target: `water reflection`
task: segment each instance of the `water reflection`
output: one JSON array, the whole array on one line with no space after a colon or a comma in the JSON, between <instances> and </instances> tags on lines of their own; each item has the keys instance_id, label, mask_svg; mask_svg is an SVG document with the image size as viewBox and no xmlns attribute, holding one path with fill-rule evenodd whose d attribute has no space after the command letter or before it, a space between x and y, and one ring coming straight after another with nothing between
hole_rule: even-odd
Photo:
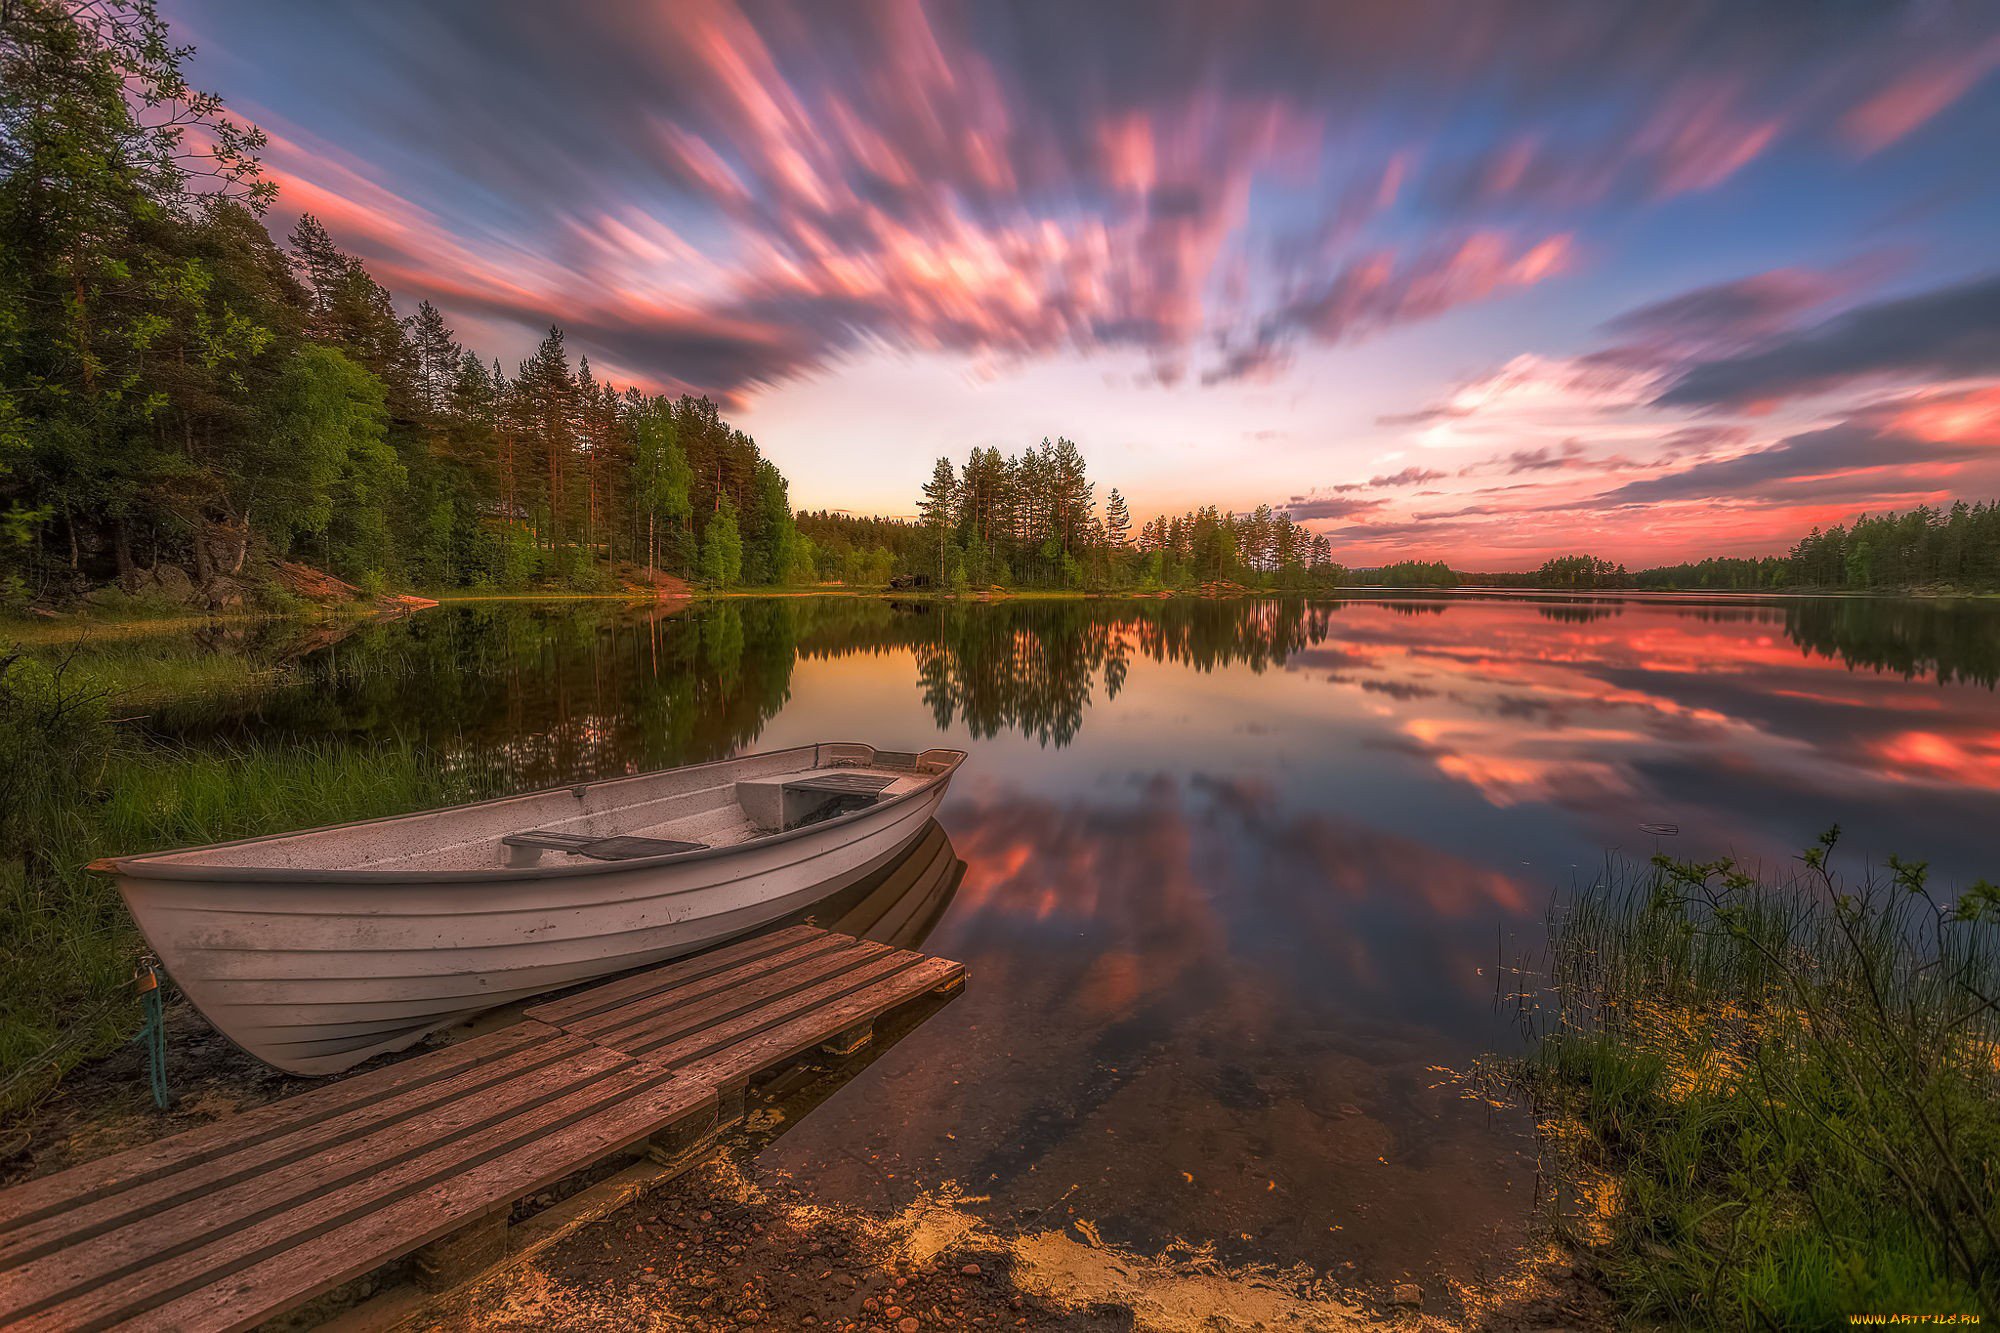
<instances>
[{"instance_id":1,"label":"water reflection","mask_svg":"<svg viewBox=\"0 0 2000 1333\"><path fill-rule=\"evenodd\" d=\"M1149 1247L1183 1236L1228 1255L1390 1280L1500 1262L1525 1216L1531 1145L1457 1096L1438 1071L1506 1038L1492 1011L1493 960L1536 925L1550 890L1596 873L1607 849L1782 859L1837 820L1854 850L1925 857L1939 885L2000 874L1987 830L2000 812L2000 607L1984 603L1418 595L1332 600L908 603L863 599L730 600L672 615L603 605L452 607L317 645L279 639L252 648L295 667L263 697L156 712L152 732L194 745L291 738L366 746L399 735L523 788L835 737L973 751L920 854L816 913L815 920L963 959L973 979L964 998L890 1050L768 1150L774 1163L851 1197L900 1208L919 1188L953 1179L1019 1225L1091 1220L1108 1239Z\"/></svg>"},{"instance_id":2,"label":"water reflection","mask_svg":"<svg viewBox=\"0 0 2000 1333\"><path fill-rule=\"evenodd\" d=\"M934 819L900 857L833 897L824 900L797 916L801 922L901 949L919 950L951 905L967 870L942 825Z\"/></svg>"}]
</instances>

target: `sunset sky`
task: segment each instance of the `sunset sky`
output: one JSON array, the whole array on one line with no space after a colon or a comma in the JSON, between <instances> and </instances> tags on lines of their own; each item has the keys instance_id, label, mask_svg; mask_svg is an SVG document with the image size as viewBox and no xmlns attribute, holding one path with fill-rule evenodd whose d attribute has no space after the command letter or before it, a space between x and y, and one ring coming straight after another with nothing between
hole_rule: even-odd
<instances>
[{"instance_id":1,"label":"sunset sky","mask_svg":"<svg viewBox=\"0 0 2000 1333\"><path fill-rule=\"evenodd\" d=\"M269 132L275 231L310 210L409 307L428 296L474 348L514 365L554 319L601 376L714 395L791 479L794 504L907 515L933 458L1067 434L1140 516L1202 503L1288 506L1352 565L1421 554L1473 569L1519 568L1583 548L1633 564L1778 550L1803 529L1868 510L2000 492L2000 4L1678 3L1024 4L397 4L166 0L176 37L195 44L194 79Z\"/></svg>"}]
</instances>

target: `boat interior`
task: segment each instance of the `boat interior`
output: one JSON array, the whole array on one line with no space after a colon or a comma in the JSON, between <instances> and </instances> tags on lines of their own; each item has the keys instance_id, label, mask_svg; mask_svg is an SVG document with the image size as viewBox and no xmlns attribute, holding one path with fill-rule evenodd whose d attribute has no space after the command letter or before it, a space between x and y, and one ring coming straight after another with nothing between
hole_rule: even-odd
<instances>
[{"instance_id":1,"label":"boat interior","mask_svg":"<svg viewBox=\"0 0 2000 1333\"><path fill-rule=\"evenodd\" d=\"M416 814L201 848L119 859L119 867L142 875L146 866L252 867L272 871L359 871L400 874L530 868L646 858L740 845L863 810L942 781L964 757L960 751L896 752L857 743L820 744Z\"/></svg>"}]
</instances>

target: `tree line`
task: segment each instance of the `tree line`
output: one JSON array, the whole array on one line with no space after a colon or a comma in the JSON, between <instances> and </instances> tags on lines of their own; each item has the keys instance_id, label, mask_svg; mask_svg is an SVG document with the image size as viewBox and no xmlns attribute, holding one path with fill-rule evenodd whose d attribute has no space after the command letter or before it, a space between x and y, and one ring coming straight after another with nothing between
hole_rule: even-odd
<instances>
[{"instance_id":1,"label":"tree line","mask_svg":"<svg viewBox=\"0 0 2000 1333\"><path fill-rule=\"evenodd\" d=\"M1242 515L1208 504L1179 515L1159 515L1135 526L1129 503L1115 486L1106 495L1100 512L1085 459L1074 442L1061 437L1004 457L997 447L975 448L961 466L939 457L919 496L917 522L891 534L877 527L871 532L906 570L947 589L988 586L1081 589L1174 589L1214 583L1278 589L1328 587L1341 583L1346 571L1333 560L1328 541L1266 504ZM870 532L868 520L829 524L853 538Z\"/></svg>"},{"instance_id":2,"label":"tree line","mask_svg":"<svg viewBox=\"0 0 2000 1333\"><path fill-rule=\"evenodd\" d=\"M1537 570L1537 582L1540 587L1576 589L1619 588L1630 586L1631 578L1623 564L1585 554L1550 558Z\"/></svg>"},{"instance_id":3,"label":"tree line","mask_svg":"<svg viewBox=\"0 0 2000 1333\"><path fill-rule=\"evenodd\" d=\"M771 584L814 575L814 555L795 527L783 475L707 398L651 396L573 361L556 327L513 373L462 344L432 304L401 318L388 291L309 214L280 246L261 222L277 191L260 169L261 132L228 119L217 98L188 88L179 49L149 0L9 0L0 10L0 577L1 590L57 598L118 578L129 590L183 581L220 600L236 595L269 558L316 564L360 585L597 587L655 570L726 584Z\"/></svg>"},{"instance_id":4,"label":"tree line","mask_svg":"<svg viewBox=\"0 0 2000 1333\"><path fill-rule=\"evenodd\" d=\"M1788 555L1753 558L1716 558L1641 571L1634 578L1639 587L1717 590L1807 589L1887 591L1932 588L1972 591L2000 591L2000 503L1957 501L1948 508L1922 506L1900 513L1861 515L1850 524L1814 529L1795 543Z\"/></svg>"}]
</instances>

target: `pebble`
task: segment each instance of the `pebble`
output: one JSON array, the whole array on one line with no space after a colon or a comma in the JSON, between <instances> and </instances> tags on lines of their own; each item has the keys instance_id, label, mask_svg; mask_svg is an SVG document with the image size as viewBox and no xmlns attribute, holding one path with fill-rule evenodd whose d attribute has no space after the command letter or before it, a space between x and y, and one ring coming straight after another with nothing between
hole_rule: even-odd
<instances>
[{"instance_id":1,"label":"pebble","mask_svg":"<svg viewBox=\"0 0 2000 1333\"><path fill-rule=\"evenodd\" d=\"M918 1333L921 1323L914 1317L905 1317L899 1321L897 1326L899 1333Z\"/></svg>"},{"instance_id":2,"label":"pebble","mask_svg":"<svg viewBox=\"0 0 2000 1333\"><path fill-rule=\"evenodd\" d=\"M966 1263L960 1270L961 1273L968 1276L977 1276L981 1274L982 1270L980 1265L976 1263Z\"/></svg>"},{"instance_id":3,"label":"pebble","mask_svg":"<svg viewBox=\"0 0 2000 1333\"><path fill-rule=\"evenodd\" d=\"M1412 1283L1399 1283L1394 1286L1392 1294L1392 1304L1399 1307L1420 1308L1423 1303L1423 1292L1419 1285Z\"/></svg>"}]
</instances>

